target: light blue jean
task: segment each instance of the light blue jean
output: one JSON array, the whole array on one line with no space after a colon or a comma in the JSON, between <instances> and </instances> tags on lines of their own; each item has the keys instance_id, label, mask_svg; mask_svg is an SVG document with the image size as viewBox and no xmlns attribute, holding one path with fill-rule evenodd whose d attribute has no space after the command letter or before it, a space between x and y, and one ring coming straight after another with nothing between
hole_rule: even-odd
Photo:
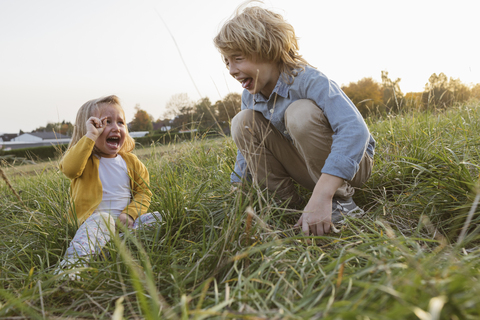
<instances>
[{"instance_id":1,"label":"light blue jean","mask_svg":"<svg viewBox=\"0 0 480 320\"><path fill-rule=\"evenodd\" d=\"M100 253L101 249L110 241L110 235L115 232L116 228L115 224L115 220L113 216L106 212L94 212L79 228L71 242L59 267L65 267L79 262L80 258L87 260L93 255ZM147 213L138 217L135 221L132 229L136 229L149 226L153 227L155 223L158 223L162 221L162 217L159 212L154 212L152 213Z\"/></svg>"}]
</instances>

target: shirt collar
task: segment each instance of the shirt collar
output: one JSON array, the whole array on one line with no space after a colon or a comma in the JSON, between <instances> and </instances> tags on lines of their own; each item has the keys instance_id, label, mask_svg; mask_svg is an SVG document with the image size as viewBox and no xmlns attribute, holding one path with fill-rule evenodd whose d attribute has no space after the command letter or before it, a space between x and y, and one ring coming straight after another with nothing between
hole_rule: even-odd
<instances>
[{"instance_id":1,"label":"shirt collar","mask_svg":"<svg viewBox=\"0 0 480 320\"><path fill-rule=\"evenodd\" d=\"M273 91L269 98L265 98L265 96L259 92L259 93L255 94L253 98L254 100L254 105L258 102L265 102L267 101L276 94L284 98L288 98L288 92L290 88L291 85L287 84L283 81L283 74L281 74Z\"/></svg>"}]
</instances>

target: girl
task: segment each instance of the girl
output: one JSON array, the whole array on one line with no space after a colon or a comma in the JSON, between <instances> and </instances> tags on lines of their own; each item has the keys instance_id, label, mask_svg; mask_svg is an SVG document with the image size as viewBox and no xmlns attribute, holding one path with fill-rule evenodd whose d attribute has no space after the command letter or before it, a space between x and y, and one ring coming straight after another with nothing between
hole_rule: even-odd
<instances>
[{"instance_id":1,"label":"girl","mask_svg":"<svg viewBox=\"0 0 480 320\"><path fill-rule=\"evenodd\" d=\"M78 111L72 139L64 156L60 163L60 169L71 181L71 207L70 214L76 215L80 227L68 248L64 258L59 268L70 267L78 264L82 265L80 258L87 260L94 254L99 252L104 245L109 241L111 232L115 231L115 224L120 223L130 228L135 228L142 224L151 224L162 219L158 212L145 214L150 204L151 193L149 189L149 174L142 162L131 152L134 148L135 142L129 135L124 112L117 97L113 95L86 102Z\"/></svg>"}]
</instances>

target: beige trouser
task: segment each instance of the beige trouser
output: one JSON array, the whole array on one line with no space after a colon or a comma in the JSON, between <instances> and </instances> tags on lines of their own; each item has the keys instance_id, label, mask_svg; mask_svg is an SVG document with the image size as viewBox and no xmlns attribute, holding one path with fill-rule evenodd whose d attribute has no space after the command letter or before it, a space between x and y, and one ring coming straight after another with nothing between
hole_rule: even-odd
<instances>
[{"instance_id":1,"label":"beige trouser","mask_svg":"<svg viewBox=\"0 0 480 320\"><path fill-rule=\"evenodd\" d=\"M294 181L312 191L321 175L321 171L331 150L333 132L327 119L324 115L323 111L310 100L303 99L296 101L289 106L285 113L285 126L293 141L293 144L285 137L259 112L252 110L243 110L232 119L232 136L237 146L245 159L254 183L266 188L271 192L276 192L276 196L284 201L291 198L293 203L299 199L294 187ZM345 199L351 197L354 193L354 187L359 187L370 177L374 161L365 153L357 173L351 181L344 181L343 185L336 191L335 196Z\"/></svg>"}]
</instances>

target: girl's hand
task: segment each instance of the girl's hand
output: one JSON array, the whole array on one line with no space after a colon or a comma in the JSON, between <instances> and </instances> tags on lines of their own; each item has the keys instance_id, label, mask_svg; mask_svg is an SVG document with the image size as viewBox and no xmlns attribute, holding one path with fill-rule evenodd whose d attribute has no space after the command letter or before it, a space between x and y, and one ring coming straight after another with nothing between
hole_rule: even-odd
<instances>
[{"instance_id":1,"label":"girl's hand","mask_svg":"<svg viewBox=\"0 0 480 320\"><path fill-rule=\"evenodd\" d=\"M125 213L121 213L118 218L118 221L129 228L132 228L134 223L134 222L133 218L129 215Z\"/></svg>"},{"instance_id":2,"label":"girl's hand","mask_svg":"<svg viewBox=\"0 0 480 320\"><path fill-rule=\"evenodd\" d=\"M106 121L107 117L98 118L92 116L87 120L86 125L87 131L86 136L95 141L96 141L98 137L102 134L104 130L106 125Z\"/></svg>"}]
</instances>

